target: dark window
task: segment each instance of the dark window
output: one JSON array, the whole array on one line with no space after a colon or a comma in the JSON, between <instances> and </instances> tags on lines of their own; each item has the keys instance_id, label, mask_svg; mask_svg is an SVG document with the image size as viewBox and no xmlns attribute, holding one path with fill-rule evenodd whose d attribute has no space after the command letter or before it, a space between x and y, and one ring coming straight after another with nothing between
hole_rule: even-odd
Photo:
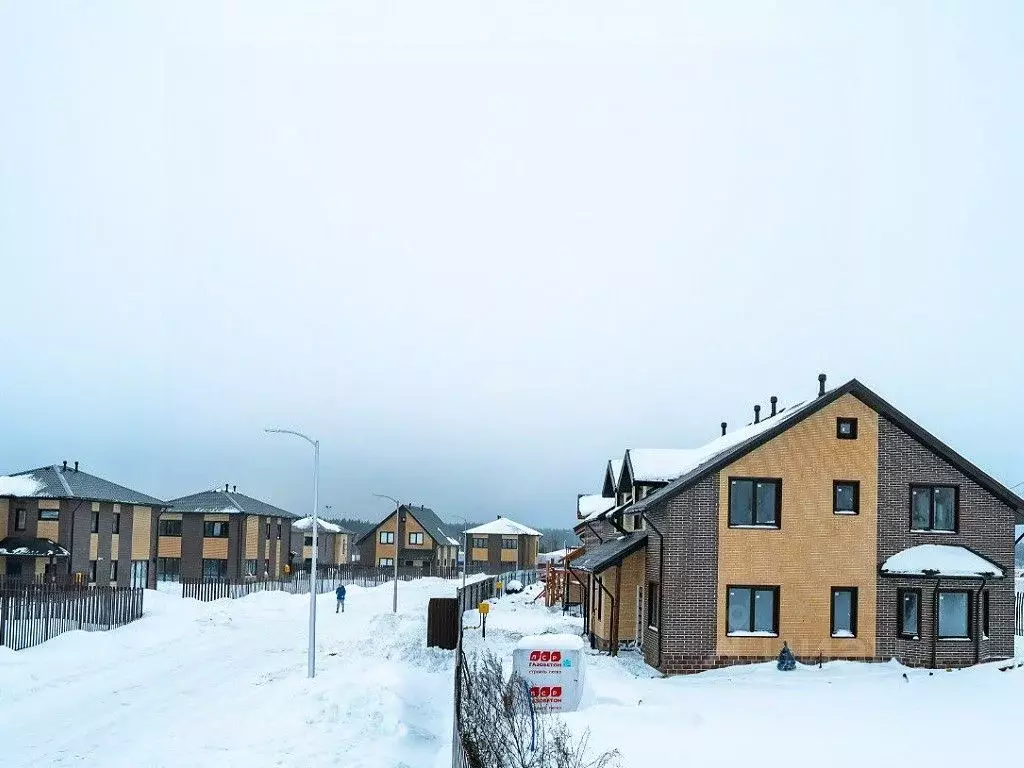
<instances>
[{"instance_id":1,"label":"dark window","mask_svg":"<svg viewBox=\"0 0 1024 768\"><path fill-rule=\"evenodd\" d=\"M38 514L38 520L59 520L59 509L39 509Z\"/></svg>"},{"instance_id":2,"label":"dark window","mask_svg":"<svg viewBox=\"0 0 1024 768\"><path fill-rule=\"evenodd\" d=\"M952 486L925 485L912 485L911 490L911 530L953 532L957 530L958 487Z\"/></svg>"},{"instance_id":3,"label":"dark window","mask_svg":"<svg viewBox=\"0 0 1024 768\"><path fill-rule=\"evenodd\" d=\"M766 635L778 635L779 588L775 586L768 587L754 586L728 586L727 591L727 634L740 635L756 633Z\"/></svg>"},{"instance_id":4,"label":"dark window","mask_svg":"<svg viewBox=\"0 0 1024 768\"><path fill-rule=\"evenodd\" d=\"M97 569L98 561L92 559L89 563L89 583L95 583L97 579Z\"/></svg>"},{"instance_id":5,"label":"dark window","mask_svg":"<svg viewBox=\"0 0 1024 768\"><path fill-rule=\"evenodd\" d=\"M207 580L222 579L227 578L227 559L203 559L202 563L203 569L203 579Z\"/></svg>"},{"instance_id":6,"label":"dark window","mask_svg":"<svg viewBox=\"0 0 1024 768\"><path fill-rule=\"evenodd\" d=\"M647 608L648 626L653 629L658 629L660 616L659 613L659 584L652 582L648 583L647 600Z\"/></svg>"},{"instance_id":7,"label":"dark window","mask_svg":"<svg viewBox=\"0 0 1024 768\"><path fill-rule=\"evenodd\" d=\"M502 549L513 550L518 549L518 540L515 538L502 538Z\"/></svg>"},{"instance_id":8,"label":"dark window","mask_svg":"<svg viewBox=\"0 0 1024 768\"><path fill-rule=\"evenodd\" d=\"M112 533L116 534L120 532L121 513L117 512L119 513L114 513L113 520L113 526Z\"/></svg>"},{"instance_id":9,"label":"dark window","mask_svg":"<svg viewBox=\"0 0 1024 768\"><path fill-rule=\"evenodd\" d=\"M967 638L971 637L970 626L971 593L967 591L955 590L940 590L938 598L938 638Z\"/></svg>"},{"instance_id":10,"label":"dark window","mask_svg":"<svg viewBox=\"0 0 1024 768\"><path fill-rule=\"evenodd\" d=\"M989 628L990 627L989 620L990 605L989 600L989 590L984 590L981 595L981 616L982 636L987 639L990 635Z\"/></svg>"},{"instance_id":11,"label":"dark window","mask_svg":"<svg viewBox=\"0 0 1024 768\"><path fill-rule=\"evenodd\" d=\"M836 480L833 485L834 491L834 508L833 510L835 514L859 514L859 481L844 481Z\"/></svg>"},{"instance_id":12,"label":"dark window","mask_svg":"<svg viewBox=\"0 0 1024 768\"><path fill-rule=\"evenodd\" d=\"M384 544L393 544L395 535L394 532L388 531L380 531L379 536L379 543Z\"/></svg>"},{"instance_id":13,"label":"dark window","mask_svg":"<svg viewBox=\"0 0 1024 768\"><path fill-rule=\"evenodd\" d=\"M835 638L851 638L857 636L857 604L858 590L854 587L834 587L831 591L831 635Z\"/></svg>"},{"instance_id":14,"label":"dark window","mask_svg":"<svg viewBox=\"0 0 1024 768\"><path fill-rule=\"evenodd\" d=\"M304 545L307 546L312 546L313 540L313 539L312 535L306 535L304 538Z\"/></svg>"},{"instance_id":15,"label":"dark window","mask_svg":"<svg viewBox=\"0 0 1024 768\"><path fill-rule=\"evenodd\" d=\"M279 541L282 537L282 523L278 521L277 526L277 538Z\"/></svg>"},{"instance_id":16,"label":"dark window","mask_svg":"<svg viewBox=\"0 0 1024 768\"><path fill-rule=\"evenodd\" d=\"M227 538L229 524L225 521L204 521L204 537L209 538Z\"/></svg>"},{"instance_id":17,"label":"dark window","mask_svg":"<svg viewBox=\"0 0 1024 768\"><path fill-rule=\"evenodd\" d=\"M394 567L394 558L379 558L378 563L380 567Z\"/></svg>"},{"instance_id":18,"label":"dark window","mask_svg":"<svg viewBox=\"0 0 1024 768\"><path fill-rule=\"evenodd\" d=\"M257 574L258 560L254 559L247 559L245 562L245 572L247 576L251 576L255 577Z\"/></svg>"},{"instance_id":19,"label":"dark window","mask_svg":"<svg viewBox=\"0 0 1024 768\"><path fill-rule=\"evenodd\" d=\"M900 637L914 639L918 639L920 635L920 610L921 592L917 589L899 589L897 595L899 621L898 626L898 633Z\"/></svg>"},{"instance_id":20,"label":"dark window","mask_svg":"<svg viewBox=\"0 0 1024 768\"><path fill-rule=\"evenodd\" d=\"M837 439L857 439L858 421L856 418L845 418L841 417L837 419Z\"/></svg>"},{"instance_id":21,"label":"dark window","mask_svg":"<svg viewBox=\"0 0 1024 768\"><path fill-rule=\"evenodd\" d=\"M730 527L745 526L769 527L776 528L780 527L781 496L781 479L744 478L730 479L729 498L729 523Z\"/></svg>"},{"instance_id":22,"label":"dark window","mask_svg":"<svg viewBox=\"0 0 1024 768\"><path fill-rule=\"evenodd\" d=\"M91 533L99 533L99 511L93 511L91 517Z\"/></svg>"},{"instance_id":23,"label":"dark window","mask_svg":"<svg viewBox=\"0 0 1024 768\"><path fill-rule=\"evenodd\" d=\"M473 548L488 548L488 541L486 537L473 537L472 544Z\"/></svg>"},{"instance_id":24,"label":"dark window","mask_svg":"<svg viewBox=\"0 0 1024 768\"><path fill-rule=\"evenodd\" d=\"M264 573L269 575L270 569L270 562L269 558L264 560ZM268 524L268 539L269 537L269 522Z\"/></svg>"},{"instance_id":25,"label":"dark window","mask_svg":"<svg viewBox=\"0 0 1024 768\"><path fill-rule=\"evenodd\" d=\"M116 582L118 575L118 560L110 560L110 582Z\"/></svg>"},{"instance_id":26,"label":"dark window","mask_svg":"<svg viewBox=\"0 0 1024 768\"><path fill-rule=\"evenodd\" d=\"M422 545L424 542L424 536L422 532L411 532L408 534L409 544L412 545Z\"/></svg>"},{"instance_id":27,"label":"dark window","mask_svg":"<svg viewBox=\"0 0 1024 768\"><path fill-rule=\"evenodd\" d=\"M16 508L15 513L15 522L14 529L17 531L22 531L26 530L27 520L26 510L23 508Z\"/></svg>"},{"instance_id":28,"label":"dark window","mask_svg":"<svg viewBox=\"0 0 1024 768\"><path fill-rule=\"evenodd\" d=\"M160 581L180 581L180 568L181 562L180 558L160 557L157 560L157 579ZM172 521L176 523L181 521Z\"/></svg>"},{"instance_id":29,"label":"dark window","mask_svg":"<svg viewBox=\"0 0 1024 768\"><path fill-rule=\"evenodd\" d=\"M644 519L641 514L634 514L632 517L632 529L635 531L639 531L644 529L645 525Z\"/></svg>"},{"instance_id":30,"label":"dark window","mask_svg":"<svg viewBox=\"0 0 1024 768\"><path fill-rule=\"evenodd\" d=\"M266 534L265 538L268 540L272 539L271 538L271 523L267 521L266 526Z\"/></svg>"},{"instance_id":31,"label":"dark window","mask_svg":"<svg viewBox=\"0 0 1024 768\"><path fill-rule=\"evenodd\" d=\"M604 596L602 586L602 581L600 577L595 577L595 581L597 590L597 597L596 601L597 607L597 618L599 621L602 617L603 600Z\"/></svg>"},{"instance_id":32,"label":"dark window","mask_svg":"<svg viewBox=\"0 0 1024 768\"><path fill-rule=\"evenodd\" d=\"M182 521L180 520L169 519L165 520L161 519L158 523L158 536L182 537Z\"/></svg>"}]
</instances>

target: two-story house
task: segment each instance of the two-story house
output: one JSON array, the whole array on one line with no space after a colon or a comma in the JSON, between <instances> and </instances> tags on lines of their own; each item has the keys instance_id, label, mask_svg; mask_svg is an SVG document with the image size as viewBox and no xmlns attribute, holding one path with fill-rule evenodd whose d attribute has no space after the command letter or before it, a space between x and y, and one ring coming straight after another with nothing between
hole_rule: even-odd
<instances>
[{"instance_id":1,"label":"two-story house","mask_svg":"<svg viewBox=\"0 0 1024 768\"><path fill-rule=\"evenodd\" d=\"M471 569L495 574L511 570L531 569L536 567L537 558L541 533L509 518L499 516L496 520L463 531L469 555L468 563Z\"/></svg>"},{"instance_id":2,"label":"two-story house","mask_svg":"<svg viewBox=\"0 0 1024 768\"><path fill-rule=\"evenodd\" d=\"M1014 524L1024 521L1024 501L855 379L829 392L821 375L817 398L772 413L695 450L679 477L633 501L628 510L646 526L644 541L636 544L645 561L636 614L640 646L648 663L667 673L689 672L732 664L774 659L786 641L800 659L898 660L906 664L934 667L961 666L1013 656L1014 612L1013 560ZM588 596L604 616L615 596L603 588Z\"/></svg>"},{"instance_id":3,"label":"two-story house","mask_svg":"<svg viewBox=\"0 0 1024 768\"><path fill-rule=\"evenodd\" d=\"M155 573L151 566L155 548L155 517L167 504L152 496L117 484L81 470L76 460L70 467L66 461L59 465L45 466L0 478L0 575L7 578L72 577L87 584L155 587Z\"/></svg>"},{"instance_id":4,"label":"two-story house","mask_svg":"<svg viewBox=\"0 0 1024 768\"><path fill-rule=\"evenodd\" d=\"M350 562L352 532L339 525L317 518L317 552L318 566L344 565ZM292 523L293 541L302 540L301 556L303 570L310 570L312 563L313 537L312 516L306 516Z\"/></svg>"},{"instance_id":5,"label":"two-story house","mask_svg":"<svg viewBox=\"0 0 1024 768\"><path fill-rule=\"evenodd\" d=\"M282 577L298 553L291 550L292 524L299 516L280 508L238 492L236 487L225 485L224 489L205 491L172 500L167 509L160 514L157 526L157 578L166 581L200 579L205 580Z\"/></svg>"},{"instance_id":6,"label":"two-story house","mask_svg":"<svg viewBox=\"0 0 1024 768\"><path fill-rule=\"evenodd\" d=\"M395 567L397 558L399 566L425 568L454 568L458 563L459 542L457 536L444 524L433 510L422 506L402 504L372 528L359 537L355 543L361 563L381 567Z\"/></svg>"}]
</instances>

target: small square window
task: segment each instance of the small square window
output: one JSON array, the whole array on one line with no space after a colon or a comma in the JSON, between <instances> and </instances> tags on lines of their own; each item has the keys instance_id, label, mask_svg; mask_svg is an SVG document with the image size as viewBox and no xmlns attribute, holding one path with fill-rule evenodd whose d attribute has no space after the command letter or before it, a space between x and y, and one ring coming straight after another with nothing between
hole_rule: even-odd
<instances>
[{"instance_id":1,"label":"small square window","mask_svg":"<svg viewBox=\"0 0 1024 768\"><path fill-rule=\"evenodd\" d=\"M834 514L855 515L859 513L859 481L835 480L833 484L833 495L834 503L833 510Z\"/></svg>"},{"instance_id":2,"label":"small square window","mask_svg":"<svg viewBox=\"0 0 1024 768\"><path fill-rule=\"evenodd\" d=\"M839 417L837 420L837 439L856 439L858 430L858 420L855 418L849 418Z\"/></svg>"}]
</instances>

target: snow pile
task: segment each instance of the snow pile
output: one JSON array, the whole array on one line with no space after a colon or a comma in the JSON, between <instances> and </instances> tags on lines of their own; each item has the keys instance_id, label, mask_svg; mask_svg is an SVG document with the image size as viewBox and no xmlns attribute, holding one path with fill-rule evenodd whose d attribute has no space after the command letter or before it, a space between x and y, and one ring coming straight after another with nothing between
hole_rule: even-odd
<instances>
[{"instance_id":1,"label":"snow pile","mask_svg":"<svg viewBox=\"0 0 1024 768\"><path fill-rule=\"evenodd\" d=\"M520 580L516 579L511 579L505 586L505 591L510 594L522 592L524 586Z\"/></svg>"},{"instance_id":2,"label":"snow pile","mask_svg":"<svg viewBox=\"0 0 1024 768\"><path fill-rule=\"evenodd\" d=\"M0 496L31 497L39 493L46 485L30 475L24 475L22 476L0 476Z\"/></svg>"},{"instance_id":3,"label":"snow pile","mask_svg":"<svg viewBox=\"0 0 1024 768\"><path fill-rule=\"evenodd\" d=\"M926 544L908 548L888 558L881 566L881 572L889 575L963 577L971 578L986 577L1002 578L1004 573L1002 568L988 560L961 546Z\"/></svg>"},{"instance_id":4,"label":"snow pile","mask_svg":"<svg viewBox=\"0 0 1024 768\"><path fill-rule=\"evenodd\" d=\"M541 536L541 533L506 517L500 517L496 520L467 530L463 532L469 535L497 535L516 536L520 535Z\"/></svg>"}]
</instances>

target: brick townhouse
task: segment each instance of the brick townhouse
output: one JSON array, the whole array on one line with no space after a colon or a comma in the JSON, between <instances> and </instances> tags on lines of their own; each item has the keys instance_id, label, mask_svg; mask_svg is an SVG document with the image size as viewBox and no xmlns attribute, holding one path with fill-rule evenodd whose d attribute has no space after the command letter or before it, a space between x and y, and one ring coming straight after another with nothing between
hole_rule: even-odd
<instances>
[{"instance_id":1,"label":"brick townhouse","mask_svg":"<svg viewBox=\"0 0 1024 768\"><path fill-rule=\"evenodd\" d=\"M206 580L256 578L278 578L292 568L292 560L299 555L292 549L292 526L299 516L278 507L238 492L236 487L225 485L224 489L205 491L171 500L166 510L160 514L157 526L157 579L164 581L177 581L181 579L199 579Z\"/></svg>"},{"instance_id":2,"label":"brick townhouse","mask_svg":"<svg viewBox=\"0 0 1024 768\"><path fill-rule=\"evenodd\" d=\"M0 577L28 579L50 576L57 578L69 576L88 584L154 587L155 517L166 506L166 502L84 471L76 460L71 466L66 462L16 473L0 480Z\"/></svg>"},{"instance_id":3,"label":"brick townhouse","mask_svg":"<svg viewBox=\"0 0 1024 768\"><path fill-rule=\"evenodd\" d=\"M757 408L753 423L729 433L724 423L719 438L697 449L635 456L606 469L603 493L606 509L590 501L576 528L588 550L574 570L587 584L587 630L597 646L636 642L649 664L671 674L775 658L785 641L801 659L897 660L910 665L936 667L961 666L1013 656L1014 524L1024 519L1024 501L855 379L828 392L820 375L818 396L782 410L774 397L764 419Z\"/></svg>"}]
</instances>

